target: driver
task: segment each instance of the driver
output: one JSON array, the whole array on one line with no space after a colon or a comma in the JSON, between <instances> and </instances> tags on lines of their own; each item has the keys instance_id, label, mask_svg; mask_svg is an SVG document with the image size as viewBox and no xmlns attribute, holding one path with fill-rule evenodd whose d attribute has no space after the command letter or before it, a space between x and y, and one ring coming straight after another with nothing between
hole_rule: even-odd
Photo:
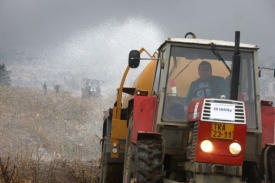
<instances>
[{"instance_id":1,"label":"driver","mask_svg":"<svg viewBox=\"0 0 275 183\"><path fill-rule=\"evenodd\" d=\"M206 61L203 61L199 64L198 69L198 74L201 77L191 83L188 93L186 97L186 105L188 106L190 101L194 98L221 98L221 95L225 95L226 98L230 97L229 96L229 92L230 90L228 85L224 79L225 78L223 78L219 76L212 76L212 68L210 63Z\"/></svg>"}]
</instances>

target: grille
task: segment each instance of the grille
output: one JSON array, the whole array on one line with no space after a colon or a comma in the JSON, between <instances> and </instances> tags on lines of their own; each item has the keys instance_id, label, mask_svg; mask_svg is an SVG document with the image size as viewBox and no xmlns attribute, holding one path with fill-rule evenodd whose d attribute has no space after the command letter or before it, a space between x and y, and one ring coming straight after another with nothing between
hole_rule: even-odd
<instances>
[{"instance_id":1,"label":"grille","mask_svg":"<svg viewBox=\"0 0 275 183\"><path fill-rule=\"evenodd\" d=\"M227 100L223 99L205 99L204 101L201 118L202 121L219 122L223 123L246 124L246 118L245 111L244 102L240 101ZM211 113L213 113L213 107L211 110L211 105L227 105L234 106L235 110L232 113L231 119L232 118L234 118L234 120L228 119L225 118L227 117L220 117L213 119L211 117Z\"/></svg>"}]
</instances>

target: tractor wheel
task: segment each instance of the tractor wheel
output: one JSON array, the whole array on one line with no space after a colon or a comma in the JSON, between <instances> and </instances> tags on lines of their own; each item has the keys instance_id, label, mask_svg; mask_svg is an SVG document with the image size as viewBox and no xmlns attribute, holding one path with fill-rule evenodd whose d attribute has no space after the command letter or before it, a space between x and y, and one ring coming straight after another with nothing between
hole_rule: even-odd
<instances>
[{"instance_id":1,"label":"tractor wheel","mask_svg":"<svg viewBox=\"0 0 275 183\"><path fill-rule=\"evenodd\" d=\"M270 183L275 183L275 146L271 145L272 146L267 146L263 149L261 157L261 161L260 168L261 172L261 177L263 180L267 178ZM267 165L267 170L265 169L264 165Z\"/></svg>"},{"instance_id":2,"label":"tractor wheel","mask_svg":"<svg viewBox=\"0 0 275 183\"><path fill-rule=\"evenodd\" d=\"M271 152L270 157L270 161L269 161L271 169L270 173L271 171L271 182L274 183L275 183L275 152Z\"/></svg>"},{"instance_id":3,"label":"tractor wheel","mask_svg":"<svg viewBox=\"0 0 275 183\"><path fill-rule=\"evenodd\" d=\"M149 182L152 183L157 183L161 182L162 166L162 143L160 140L146 139L142 139L137 141L137 154L135 159L136 167L136 176L135 176L137 183Z\"/></svg>"},{"instance_id":4,"label":"tractor wheel","mask_svg":"<svg viewBox=\"0 0 275 183\"><path fill-rule=\"evenodd\" d=\"M119 163L108 163L107 160L106 148L107 144L106 145L106 140L104 140L103 144L102 153L101 162L101 166L100 181L98 182L103 183L121 183L122 181L122 176L123 164Z\"/></svg>"},{"instance_id":5,"label":"tractor wheel","mask_svg":"<svg viewBox=\"0 0 275 183\"><path fill-rule=\"evenodd\" d=\"M256 163L255 162L251 162L245 161L243 165L243 181L244 181L248 183L256 183L260 182L259 179L259 169Z\"/></svg>"},{"instance_id":6,"label":"tractor wheel","mask_svg":"<svg viewBox=\"0 0 275 183\"><path fill-rule=\"evenodd\" d=\"M132 114L129 120L128 129L128 131L126 140L125 153L124 163L123 178L123 183L130 183L132 178L133 178L134 168L135 168L134 163L135 158L134 157L136 149L136 148L135 144L131 142L132 138L132 124L133 118Z\"/></svg>"}]
</instances>

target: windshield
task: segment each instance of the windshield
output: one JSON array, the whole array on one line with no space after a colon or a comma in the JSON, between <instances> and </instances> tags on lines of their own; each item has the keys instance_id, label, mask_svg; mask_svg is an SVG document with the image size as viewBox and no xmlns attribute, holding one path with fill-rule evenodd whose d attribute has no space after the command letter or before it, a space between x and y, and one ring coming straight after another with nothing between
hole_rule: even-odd
<instances>
[{"instance_id":1,"label":"windshield","mask_svg":"<svg viewBox=\"0 0 275 183\"><path fill-rule=\"evenodd\" d=\"M218 50L220 57L217 57L217 54L214 54L212 48L208 49L188 48L176 46L172 46L170 55L168 75L166 87L166 96L165 98L162 119L166 121L170 121L181 122L186 121L187 108L191 100L195 98L224 98L229 99L231 77L230 72L232 61L233 51L222 50ZM247 112L250 116L247 120L249 126L255 128L256 128L254 83L253 68L253 52L243 52L241 55L241 68L239 92L239 100L245 101L251 111Z\"/></svg>"}]
</instances>

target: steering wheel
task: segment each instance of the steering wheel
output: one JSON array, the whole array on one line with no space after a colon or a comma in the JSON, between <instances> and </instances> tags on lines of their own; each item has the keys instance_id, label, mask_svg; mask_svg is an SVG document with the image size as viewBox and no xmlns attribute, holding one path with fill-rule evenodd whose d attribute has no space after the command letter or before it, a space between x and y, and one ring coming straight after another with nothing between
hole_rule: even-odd
<instances>
[{"instance_id":1,"label":"steering wheel","mask_svg":"<svg viewBox=\"0 0 275 183\"><path fill-rule=\"evenodd\" d=\"M212 96L208 96L207 91L208 90L212 90L213 93L213 90L218 92L219 94L224 95L224 93L220 90L216 88L210 87L202 87L204 88L200 88L194 91L192 95L193 98L195 98L198 92L202 90L205 97L214 97Z\"/></svg>"}]
</instances>

